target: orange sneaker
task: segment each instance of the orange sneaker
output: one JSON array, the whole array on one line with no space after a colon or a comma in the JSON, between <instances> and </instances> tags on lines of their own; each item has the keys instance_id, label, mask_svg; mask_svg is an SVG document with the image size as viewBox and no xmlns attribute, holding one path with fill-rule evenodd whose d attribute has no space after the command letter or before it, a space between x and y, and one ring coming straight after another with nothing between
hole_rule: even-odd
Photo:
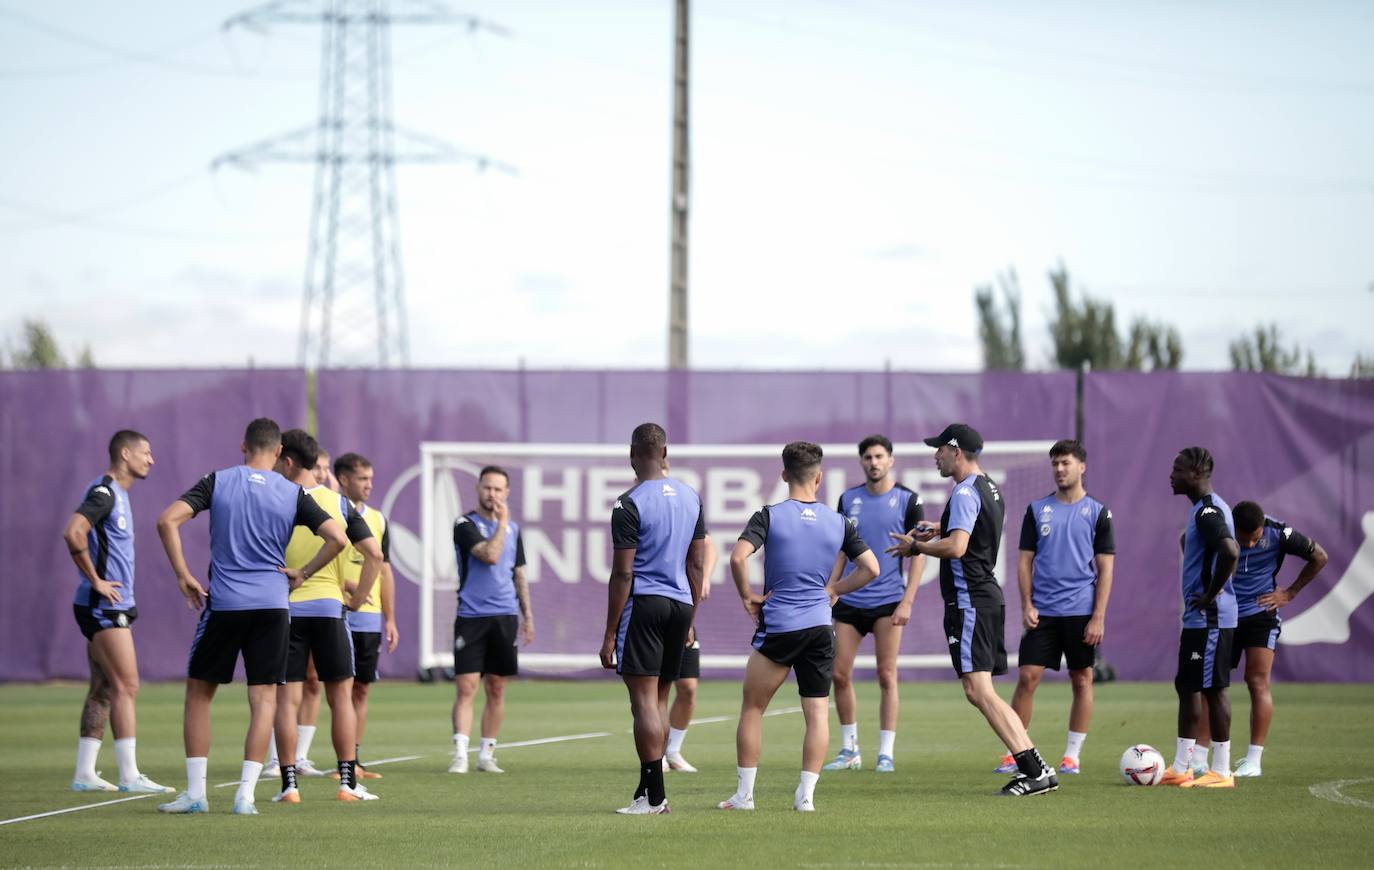
<instances>
[{"instance_id":1,"label":"orange sneaker","mask_svg":"<svg viewBox=\"0 0 1374 870\"><path fill-rule=\"evenodd\" d=\"M272 798L272 802L291 804L301 804L301 798L298 790L295 786L284 790Z\"/></svg>"},{"instance_id":2,"label":"orange sneaker","mask_svg":"<svg viewBox=\"0 0 1374 870\"><path fill-rule=\"evenodd\" d=\"M359 779L379 779L383 778L383 774L368 770L361 765L357 765L356 772Z\"/></svg>"},{"instance_id":3,"label":"orange sneaker","mask_svg":"<svg viewBox=\"0 0 1374 870\"><path fill-rule=\"evenodd\" d=\"M1180 783L1180 787L1187 788L1235 788L1235 778L1231 775L1223 775L1213 771L1209 771L1202 776L1187 782Z\"/></svg>"},{"instance_id":4,"label":"orange sneaker","mask_svg":"<svg viewBox=\"0 0 1374 870\"><path fill-rule=\"evenodd\" d=\"M1169 786L1189 786L1193 780L1193 775L1191 769L1186 770L1182 773L1176 772L1171 765L1165 771L1159 783L1160 785Z\"/></svg>"}]
</instances>

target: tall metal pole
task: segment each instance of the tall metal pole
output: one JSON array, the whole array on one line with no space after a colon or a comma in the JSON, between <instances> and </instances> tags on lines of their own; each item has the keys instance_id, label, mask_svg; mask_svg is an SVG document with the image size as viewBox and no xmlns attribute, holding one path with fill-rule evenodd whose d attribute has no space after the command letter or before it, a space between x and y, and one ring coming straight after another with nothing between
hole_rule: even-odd
<instances>
[{"instance_id":1,"label":"tall metal pole","mask_svg":"<svg viewBox=\"0 0 1374 870\"><path fill-rule=\"evenodd\" d=\"M670 369L685 369L689 366L688 287L689 193L689 0L676 0L675 33L675 63L672 167L670 292L668 365Z\"/></svg>"}]
</instances>

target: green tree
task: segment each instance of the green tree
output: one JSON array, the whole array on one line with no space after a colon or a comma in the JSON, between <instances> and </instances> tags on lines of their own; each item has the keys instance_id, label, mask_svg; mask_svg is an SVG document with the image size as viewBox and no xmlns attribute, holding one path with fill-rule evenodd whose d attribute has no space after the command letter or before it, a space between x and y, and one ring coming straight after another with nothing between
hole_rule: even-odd
<instances>
[{"instance_id":1,"label":"green tree","mask_svg":"<svg viewBox=\"0 0 1374 870\"><path fill-rule=\"evenodd\" d=\"M1023 370L1025 366L1025 355L1021 337L1021 291L1015 270L1010 268L1005 272L997 276L997 287L1004 303L1004 309L998 309L996 294L992 285L981 285L975 289L975 300L978 312L984 365L984 370Z\"/></svg>"},{"instance_id":2,"label":"green tree","mask_svg":"<svg viewBox=\"0 0 1374 870\"><path fill-rule=\"evenodd\" d=\"M42 319L25 319L22 323L18 349L10 353L9 366L19 370L42 370L68 368L69 364L51 327ZM76 357L75 366L82 368L95 368L96 364L90 345L86 344Z\"/></svg>"},{"instance_id":3,"label":"green tree","mask_svg":"<svg viewBox=\"0 0 1374 870\"><path fill-rule=\"evenodd\" d=\"M1180 334L1173 326L1139 317L1132 319L1124 339L1117 329L1113 303L1083 294L1074 294L1068 270L1062 262L1048 273L1054 296L1054 308L1048 329L1054 346L1054 360L1058 367L1075 370L1085 365L1096 370L1154 370L1179 368L1183 359L1183 348Z\"/></svg>"},{"instance_id":4,"label":"green tree","mask_svg":"<svg viewBox=\"0 0 1374 870\"><path fill-rule=\"evenodd\" d=\"M1374 378L1374 355L1368 356L1359 353L1352 364L1350 375L1351 378L1360 379L1369 379Z\"/></svg>"},{"instance_id":5,"label":"green tree","mask_svg":"<svg viewBox=\"0 0 1374 870\"><path fill-rule=\"evenodd\" d=\"M1277 323L1256 326L1252 333L1245 334L1230 342L1229 351L1233 371L1257 371L1312 377L1321 375L1316 365L1313 353L1309 350L1305 352L1297 342L1290 348L1284 348Z\"/></svg>"}]
</instances>

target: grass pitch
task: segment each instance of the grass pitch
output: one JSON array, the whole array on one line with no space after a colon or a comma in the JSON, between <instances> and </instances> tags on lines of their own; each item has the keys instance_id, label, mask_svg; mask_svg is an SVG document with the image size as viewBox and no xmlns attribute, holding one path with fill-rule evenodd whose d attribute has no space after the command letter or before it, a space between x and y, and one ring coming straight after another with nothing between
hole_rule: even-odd
<instances>
[{"instance_id":1,"label":"grass pitch","mask_svg":"<svg viewBox=\"0 0 1374 870\"><path fill-rule=\"evenodd\" d=\"M279 782L265 778L258 787L259 817L230 816L233 788L212 788L237 778L246 710L242 685L225 687L215 705L209 816L169 817L155 813L156 796L0 826L0 866L95 867L463 866L468 867L1080 867L1156 865L1369 867L1374 848L1374 778L1364 775L1363 750L1369 746L1374 686L1286 685L1276 688L1277 713L1261 780L1241 780L1234 792L1127 787L1116 773L1119 754L1130 744L1148 741L1172 757L1174 710L1173 688L1162 684L1098 685L1096 717L1083 754L1084 774L1062 778L1059 793L1011 801L992 796L1005 779L989 772L1003 750L951 681L904 684L894 775L875 775L877 689L860 686L860 735L867 771L824 774L816 792L817 814L797 814L790 809L799 766L801 716L786 713L766 719L755 813L725 813L713 808L735 788L733 738L739 690L735 683L702 683L697 718L728 717L692 727L683 752L702 772L667 775L671 816L631 818L611 813L627 801L637 778L625 691L619 683L516 682L509 688L503 744L604 731L608 735L497 750L506 774L447 775L452 686L385 683L376 687L363 759L421 756L376 767L386 777L368 784L383 800L364 804L336 804L333 780L306 780L299 807L270 804ZM119 798L69 792L82 686L0 686L0 744L6 751L0 780L0 821ZM139 759L144 772L164 783L183 788L180 685L145 685L139 703ZM1065 682L1042 685L1031 732L1047 759L1061 754L1069 697ZM1249 701L1243 686L1233 687L1235 760L1244 755ZM331 763L326 709L312 754L321 767ZM113 751L108 732L99 766L114 779ZM773 709L795 706L794 687L781 689ZM832 712L832 749L839 738Z\"/></svg>"}]
</instances>

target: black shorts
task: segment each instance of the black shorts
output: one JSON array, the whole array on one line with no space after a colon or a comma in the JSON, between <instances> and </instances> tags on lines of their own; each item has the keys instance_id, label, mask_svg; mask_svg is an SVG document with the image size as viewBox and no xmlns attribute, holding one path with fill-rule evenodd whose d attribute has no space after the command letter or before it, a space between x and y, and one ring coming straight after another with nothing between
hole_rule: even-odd
<instances>
[{"instance_id":1,"label":"black shorts","mask_svg":"<svg viewBox=\"0 0 1374 870\"><path fill-rule=\"evenodd\" d=\"M354 678L356 682L369 684L378 681L378 667L382 637L382 632L359 632L353 631L351 635L354 653Z\"/></svg>"},{"instance_id":2,"label":"black shorts","mask_svg":"<svg viewBox=\"0 0 1374 870\"><path fill-rule=\"evenodd\" d=\"M500 615L479 617L457 617L454 626L454 674L480 673L484 675L513 676L518 675L518 617L514 615Z\"/></svg>"},{"instance_id":3,"label":"black shorts","mask_svg":"<svg viewBox=\"0 0 1374 870\"><path fill-rule=\"evenodd\" d=\"M832 608L832 617L837 622L842 622L856 628L861 638L872 632L875 622L882 618L891 617L900 602L896 601L873 608L861 608L852 606L838 599Z\"/></svg>"},{"instance_id":4,"label":"black shorts","mask_svg":"<svg viewBox=\"0 0 1374 870\"><path fill-rule=\"evenodd\" d=\"M1180 637L1178 667L1175 683L1176 689L1181 692L1195 692L1227 688L1230 683L1230 673L1235 629L1207 628L1182 628Z\"/></svg>"},{"instance_id":5,"label":"black shorts","mask_svg":"<svg viewBox=\"0 0 1374 870\"><path fill-rule=\"evenodd\" d=\"M832 626L818 626L789 632L774 633L756 632L753 645L761 654L777 664L790 667L796 676L799 696L807 698L829 697L835 653L835 634Z\"/></svg>"},{"instance_id":6,"label":"black shorts","mask_svg":"<svg viewBox=\"0 0 1374 870\"><path fill-rule=\"evenodd\" d=\"M313 656L317 676L321 682L335 682L354 677L354 653L351 634L344 617L297 616L290 618L290 639L285 681L290 682L306 681L310 660Z\"/></svg>"},{"instance_id":7,"label":"black shorts","mask_svg":"<svg viewBox=\"0 0 1374 870\"><path fill-rule=\"evenodd\" d=\"M1239 618L1232 645L1231 667L1235 669L1240 663L1243 651L1252 648L1263 648L1273 651L1281 634L1281 619L1277 613L1272 611L1262 611L1255 614Z\"/></svg>"},{"instance_id":8,"label":"black shorts","mask_svg":"<svg viewBox=\"0 0 1374 870\"><path fill-rule=\"evenodd\" d=\"M1007 658L1004 642L1005 606L963 609L946 605L943 623L952 664L957 675L962 676L971 672L988 671L995 676L1007 673Z\"/></svg>"},{"instance_id":9,"label":"black shorts","mask_svg":"<svg viewBox=\"0 0 1374 870\"><path fill-rule=\"evenodd\" d=\"M616 636L617 674L638 676L657 676L666 682L678 679L687 637L692 621L693 605L661 596L631 596L622 612Z\"/></svg>"},{"instance_id":10,"label":"black shorts","mask_svg":"<svg viewBox=\"0 0 1374 870\"><path fill-rule=\"evenodd\" d=\"M684 649L677 679L700 679L700 643L695 641Z\"/></svg>"},{"instance_id":11,"label":"black shorts","mask_svg":"<svg viewBox=\"0 0 1374 870\"><path fill-rule=\"evenodd\" d=\"M73 608L76 621L83 636L89 641L100 631L113 628L129 628L137 618L137 610L134 606L126 610L113 610L100 607L90 607L74 603Z\"/></svg>"},{"instance_id":12,"label":"black shorts","mask_svg":"<svg viewBox=\"0 0 1374 870\"><path fill-rule=\"evenodd\" d=\"M282 684L285 680L290 631L289 611L285 609L214 611L207 606L202 612L188 660L188 677L213 683L225 684L232 681L236 662L241 651L248 685Z\"/></svg>"},{"instance_id":13,"label":"black shorts","mask_svg":"<svg viewBox=\"0 0 1374 870\"><path fill-rule=\"evenodd\" d=\"M1021 638L1019 650L1019 666L1034 665L1058 671L1062 660L1066 660L1069 671L1093 668L1095 660L1095 648L1083 641L1086 626L1091 617L1087 615L1077 616L1041 616L1036 628L1028 630Z\"/></svg>"}]
</instances>

